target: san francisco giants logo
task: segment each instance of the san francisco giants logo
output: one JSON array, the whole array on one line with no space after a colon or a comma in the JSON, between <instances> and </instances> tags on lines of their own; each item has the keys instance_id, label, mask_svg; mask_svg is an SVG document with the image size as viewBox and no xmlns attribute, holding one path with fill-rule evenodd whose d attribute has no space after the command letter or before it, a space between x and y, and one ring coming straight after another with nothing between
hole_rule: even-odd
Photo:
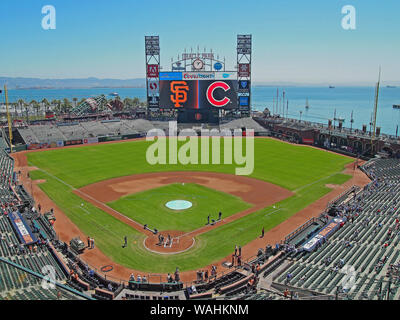
<instances>
[{"instance_id":1,"label":"san francisco giants logo","mask_svg":"<svg viewBox=\"0 0 400 320\"><path fill-rule=\"evenodd\" d=\"M171 100L177 108L182 106L187 100L187 91L189 91L189 87L185 81L172 81L170 85L170 89L173 94L175 95L171 95Z\"/></svg>"}]
</instances>

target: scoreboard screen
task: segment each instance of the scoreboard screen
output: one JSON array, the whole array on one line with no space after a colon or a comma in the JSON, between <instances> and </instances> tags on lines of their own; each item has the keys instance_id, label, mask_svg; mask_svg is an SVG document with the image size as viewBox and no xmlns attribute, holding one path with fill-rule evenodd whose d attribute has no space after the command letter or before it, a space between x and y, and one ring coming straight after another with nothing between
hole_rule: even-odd
<instances>
[{"instance_id":1,"label":"scoreboard screen","mask_svg":"<svg viewBox=\"0 0 400 320\"><path fill-rule=\"evenodd\" d=\"M238 84L235 73L223 72L206 72L202 73L190 72L185 73L179 72L168 72L164 73L160 73L160 108L195 109L202 110L219 109L236 109L238 105L237 93L238 89Z\"/></svg>"}]
</instances>

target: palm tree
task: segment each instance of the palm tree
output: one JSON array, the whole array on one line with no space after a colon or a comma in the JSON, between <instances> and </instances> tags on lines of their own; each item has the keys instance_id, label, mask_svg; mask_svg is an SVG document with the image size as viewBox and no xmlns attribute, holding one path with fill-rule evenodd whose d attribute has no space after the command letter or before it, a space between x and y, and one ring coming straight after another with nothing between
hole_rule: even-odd
<instances>
[{"instance_id":1,"label":"palm tree","mask_svg":"<svg viewBox=\"0 0 400 320\"><path fill-rule=\"evenodd\" d=\"M39 117L40 105L36 100L32 100L30 104L35 111L36 113L37 118Z\"/></svg>"},{"instance_id":2,"label":"palm tree","mask_svg":"<svg viewBox=\"0 0 400 320\"><path fill-rule=\"evenodd\" d=\"M29 108L30 110L28 111L33 112L31 111L35 108L34 107L37 103L37 101L35 100L31 100L29 103Z\"/></svg>"},{"instance_id":3,"label":"palm tree","mask_svg":"<svg viewBox=\"0 0 400 320\"><path fill-rule=\"evenodd\" d=\"M57 99L53 99L50 103L52 108L52 111L55 111L56 109L58 99L57 101Z\"/></svg>"},{"instance_id":4,"label":"palm tree","mask_svg":"<svg viewBox=\"0 0 400 320\"><path fill-rule=\"evenodd\" d=\"M132 99L132 106L133 108L137 108L140 104L140 99L137 97L136 97Z\"/></svg>"},{"instance_id":5,"label":"palm tree","mask_svg":"<svg viewBox=\"0 0 400 320\"><path fill-rule=\"evenodd\" d=\"M63 112L68 113L69 113L72 106L71 103L68 98L64 98L63 100L62 107Z\"/></svg>"},{"instance_id":6,"label":"palm tree","mask_svg":"<svg viewBox=\"0 0 400 320\"><path fill-rule=\"evenodd\" d=\"M21 99L18 99L17 103L20 108L20 112L22 116L23 113L23 109L25 105L26 104L24 100L20 98Z\"/></svg>"},{"instance_id":7,"label":"palm tree","mask_svg":"<svg viewBox=\"0 0 400 320\"><path fill-rule=\"evenodd\" d=\"M48 100L45 98L43 98L41 102L45 109L45 112L47 112L50 104Z\"/></svg>"},{"instance_id":8,"label":"palm tree","mask_svg":"<svg viewBox=\"0 0 400 320\"><path fill-rule=\"evenodd\" d=\"M132 99L131 99L128 97L127 97L123 100L124 108L126 109L130 109L130 108L132 105Z\"/></svg>"},{"instance_id":9,"label":"palm tree","mask_svg":"<svg viewBox=\"0 0 400 320\"><path fill-rule=\"evenodd\" d=\"M16 119L18 115L17 113L17 109L18 103L16 102L14 103L12 103L12 104L14 108L14 115Z\"/></svg>"}]
</instances>

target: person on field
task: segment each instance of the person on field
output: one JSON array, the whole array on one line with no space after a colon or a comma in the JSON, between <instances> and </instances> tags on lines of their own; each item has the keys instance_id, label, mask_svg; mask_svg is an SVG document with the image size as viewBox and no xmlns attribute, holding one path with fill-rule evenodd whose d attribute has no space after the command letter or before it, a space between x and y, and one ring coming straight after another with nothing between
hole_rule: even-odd
<instances>
[{"instance_id":1,"label":"person on field","mask_svg":"<svg viewBox=\"0 0 400 320\"><path fill-rule=\"evenodd\" d=\"M221 220L222 214L222 212L219 212L219 216L218 220Z\"/></svg>"},{"instance_id":2,"label":"person on field","mask_svg":"<svg viewBox=\"0 0 400 320\"><path fill-rule=\"evenodd\" d=\"M241 256L239 253L239 256L237 258L237 265L240 266L241 266Z\"/></svg>"},{"instance_id":3,"label":"person on field","mask_svg":"<svg viewBox=\"0 0 400 320\"><path fill-rule=\"evenodd\" d=\"M127 236L125 236L124 239L124 243L123 248L127 247Z\"/></svg>"},{"instance_id":4,"label":"person on field","mask_svg":"<svg viewBox=\"0 0 400 320\"><path fill-rule=\"evenodd\" d=\"M91 239L89 235L87 238L87 247L90 248L91 246Z\"/></svg>"},{"instance_id":5,"label":"person on field","mask_svg":"<svg viewBox=\"0 0 400 320\"><path fill-rule=\"evenodd\" d=\"M261 238L263 238L265 233L264 226L262 229Z\"/></svg>"},{"instance_id":6,"label":"person on field","mask_svg":"<svg viewBox=\"0 0 400 320\"><path fill-rule=\"evenodd\" d=\"M208 215L207 220L207 225L211 224L210 223L210 215Z\"/></svg>"},{"instance_id":7,"label":"person on field","mask_svg":"<svg viewBox=\"0 0 400 320\"><path fill-rule=\"evenodd\" d=\"M211 277L215 279L216 279L217 275L217 266L213 265L212 268L211 273Z\"/></svg>"},{"instance_id":8,"label":"person on field","mask_svg":"<svg viewBox=\"0 0 400 320\"><path fill-rule=\"evenodd\" d=\"M95 247L95 243L94 238L91 238L91 249L94 249Z\"/></svg>"},{"instance_id":9,"label":"person on field","mask_svg":"<svg viewBox=\"0 0 400 320\"><path fill-rule=\"evenodd\" d=\"M175 282L179 282L180 281L180 277L179 270L177 267L174 275L175 277Z\"/></svg>"}]
</instances>

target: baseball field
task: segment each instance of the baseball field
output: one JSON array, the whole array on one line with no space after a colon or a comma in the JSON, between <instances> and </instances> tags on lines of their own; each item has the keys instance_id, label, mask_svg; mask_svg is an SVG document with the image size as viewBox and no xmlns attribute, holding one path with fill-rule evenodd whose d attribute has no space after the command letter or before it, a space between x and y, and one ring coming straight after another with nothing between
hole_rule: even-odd
<instances>
[{"instance_id":1,"label":"baseball field","mask_svg":"<svg viewBox=\"0 0 400 320\"><path fill-rule=\"evenodd\" d=\"M194 270L218 261L232 253L235 244L244 246L259 236L263 226L266 232L322 197L331 190L327 185L339 185L345 183L351 176L342 173L345 166L353 161L349 158L314 148L294 145L267 138L254 139L255 161L253 174L245 178L233 177L237 164L201 165L150 165L146 160L146 151L150 143L143 140L69 148L27 153L28 164L36 169L30 172L31 180L42 180L39 186L48 196L83 233L94 238L99 249L114 262L131 269L155 273L173 272L177 266L182 270ZM192 236L194 240L186 250L173 254L161 254L149 249L145 244L149 234L141 231L143 223L166 233ZM167 208L164 203L177 199L188 200L194 205L185 211L175 211ZM223 214L221 223L209 228L205 226L208 214L215 220L220 210ZM128 237L128 246L123 248L124 236ZM281 198L273 197L273 192L280 192Z\"/></svg>"}]
</instances>

